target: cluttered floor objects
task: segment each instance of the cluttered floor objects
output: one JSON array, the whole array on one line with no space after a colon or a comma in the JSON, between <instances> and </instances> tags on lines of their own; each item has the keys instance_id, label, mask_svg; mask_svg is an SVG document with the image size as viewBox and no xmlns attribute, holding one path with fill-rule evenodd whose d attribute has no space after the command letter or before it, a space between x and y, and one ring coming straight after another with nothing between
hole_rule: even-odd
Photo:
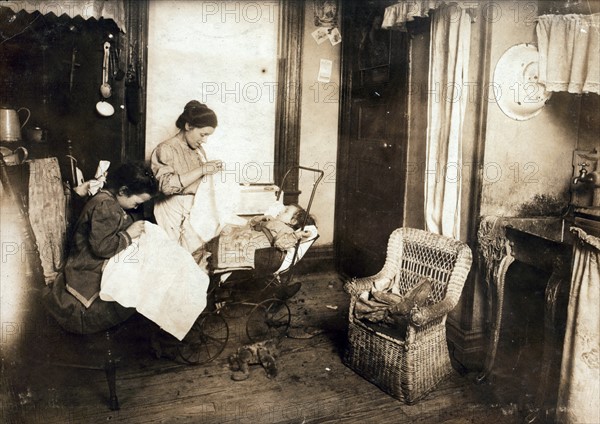
<instances>
[{"instance_id":1,"label":"cluttered floor objects","mask_svg":"<svg viewBox=\"0 0 600 424\"><path fill-rule=\"evenodd\" d=\"M475 386L470 378L456 373L440 385L437 390L415 405L408 406L387 395L342 364L341 358L346 337L348 298L343 289L343 281L335 272L302 275L302 288L288 302L292 318L287 335L279 339L277 346L262 346L266 351L253 350L244 353L244 349L253 343L247 337L244 319L228 318L230 333L229 342L219 357L207 364L195 366L183 365L164 358L157 359L150 354L148 337L143 323L136 323L133 333L118 334L130 354L130 360L119 368L118 389L122 406L119 412L108 411L102 397L106 396L104 376L99 372L56 367L48 368L30 366L26 369L10 369L9 364L3 364L3 387L8 389L2 395L2 423L120 422L133 423L162 422L195 423L326 423L413 422L428 423L451 422L482 422L517 423L516 408L508 398L495 397L491 386ZM238 359L249 353L248 361Z\"/></svg>"}]
</instances>

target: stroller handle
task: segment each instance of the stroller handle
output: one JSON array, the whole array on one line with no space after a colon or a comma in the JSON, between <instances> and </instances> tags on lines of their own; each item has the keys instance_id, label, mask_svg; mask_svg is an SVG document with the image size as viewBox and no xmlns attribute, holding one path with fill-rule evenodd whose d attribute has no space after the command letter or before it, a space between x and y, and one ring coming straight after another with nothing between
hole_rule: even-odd
<instances>
[{"instance_id":1,"label":"stroller handle","mask_svg":"<svg viewBox=\"0 0 600 424\"><path fill-rule=\"evenodd\" d=\"M311 194L306 210L306 216L302 226L302 230L304 229L306 222L306 218L308 217L315 193L318 185L324 176L324 171L314 168L307 167L299 165L294 165L288 169L283 178L281 184L281 188L277 194L276 200L279 201L286 180L288 176L293 170L300 169L310 171L319 174L319 175L315 182L314 182Z\"/></svg>"},{"instance_id":2,"label":"stroller handle","mask_svg":"<svg viewBox=\"0 0 600 424\"><path fill-rule=\"evenodd\" d=\"M278 192L276 198L278 202L285 186L285 182L289 174L294 170L300 169L305 170L319 174L318 178L315 180L310 197L306 210L306 214L304 220L302 224L301 231L304 231L305 226L310 213L310 209L312 205L313 199L318 185L324 176L324 171L314 168L307 167L299 165L294 165L288 169L283 178L281 184L281 188ZM291 263L291 268L295 264L301 242L300 238L296 243ZM291 272L287 272L287 279L286 284L290 283L293 273L293 267Z\"/></svg>"}]
</instances>

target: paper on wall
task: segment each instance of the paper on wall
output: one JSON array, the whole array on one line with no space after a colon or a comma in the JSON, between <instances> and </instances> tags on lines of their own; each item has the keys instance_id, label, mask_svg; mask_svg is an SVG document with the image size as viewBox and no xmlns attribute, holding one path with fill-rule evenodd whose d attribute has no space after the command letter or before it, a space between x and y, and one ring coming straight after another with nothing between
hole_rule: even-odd
<instances>
[{"instance_id":1,"label":"paper on wall","mask_svg":"<svg viewBox=\"0 0 600 424\"><path fill-rule=\"evenodd\" d=\"M330 82L333 62L330 60L325 59L321 59L320 62L320 67L318 77L318 81L326 83Z\"/></svg>"}]
</instances>

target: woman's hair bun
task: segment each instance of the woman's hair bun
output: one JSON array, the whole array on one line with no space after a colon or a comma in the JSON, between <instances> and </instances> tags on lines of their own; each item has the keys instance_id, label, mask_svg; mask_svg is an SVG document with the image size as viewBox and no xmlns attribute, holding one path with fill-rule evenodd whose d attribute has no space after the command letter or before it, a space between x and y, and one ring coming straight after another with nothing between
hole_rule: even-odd
<instances>
[{"instance_id":1,"label":"woman's hair bun","mask_svg":"<svg viewBox=\"0 0 600 424\"><path fill-rule=\"evenodd\" d=\"M185 125L186 123L193 127L198 128L211 127L216 128L218 121L216 115L213 110L206 105L196 100L191 100L185 105L183 113L179 117L176 122L176 126L180 129L185 129Z\"/></svg>"}]
</instances>

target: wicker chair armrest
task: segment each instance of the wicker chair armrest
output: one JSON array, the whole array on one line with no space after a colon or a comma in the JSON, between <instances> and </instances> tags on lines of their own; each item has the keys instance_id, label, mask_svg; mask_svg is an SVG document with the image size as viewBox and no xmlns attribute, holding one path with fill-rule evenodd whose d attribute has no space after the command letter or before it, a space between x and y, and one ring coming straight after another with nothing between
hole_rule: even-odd
<instances>
[{"instance_id":1,"label":"wicker chair armrest","mask_svg":"<svg viewBox=\"0 0 600 424\"><path fill-rule=\"evenodd\" d=\"M377 275L367 277L359 278L353 278L349 281L344 284L344 291L352 296L356 296L365 291L369 290L373 287L373 283L379 280L379 274L375 274Z\"/></svg>"},{"instance_id":2,"label":"wicker chair armrest","mask_svg":"<svg viewBox=\"0 0 600 424\"><path fill-rule=\"evenodd\" d=\"M448 284L445 298L434 304L411 310L410 318L412 323L416 326L422 326L436 319L447 315L457 304L463 289L464 284L466 280L472 264L472 253L470 248L465 243L459 250L456 262Z\"/></svg>"},{"instance_id":3,"label":"wicker chair armrest","mask_svg":"<svg viewBox=\"0 0 600 424\"><path fill-rule=\"evenodd\" d=\"M437 319L441 318L448 314L457 304L451 300L446 298L437 303L419 308L416 307L411 310L410 315L410 322L417 327L422 327Z\"/></svg>"}]
</instances>

